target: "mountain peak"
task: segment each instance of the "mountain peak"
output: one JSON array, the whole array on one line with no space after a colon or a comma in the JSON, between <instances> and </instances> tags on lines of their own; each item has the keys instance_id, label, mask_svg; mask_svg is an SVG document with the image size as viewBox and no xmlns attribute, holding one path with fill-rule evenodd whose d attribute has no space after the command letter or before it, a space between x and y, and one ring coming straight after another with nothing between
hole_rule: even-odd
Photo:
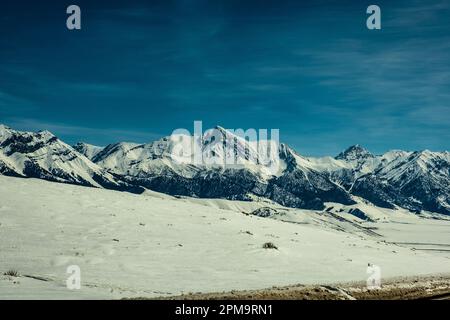
<instances>
[{"instance_id":1,"label":"mountain peak","mask_svg":"<svg viewBox=\"0 0 450 320\"><path fill-rule=\"evenodd\" d=\"M222 142L226 142L227 140L232 139L236 136L234 132L229 131L222 127L218 125L215 126L215 127L211 129L204 132L203 139L207 141L213 137L217 138L221 137L220 138Z\"/></svg>"},{"instance_id":2,"label":"mountain peak","mask_svg":"<svg viewBox=\"0 0 450 320\"><path fill-rule=\"evenodd\" d=\"M100 148L104 148L99 146L94 145L84 142L77 142L74 146L73 144L74 149L76 147L89 147Z\"/></svg>"},{"instance_id":3,"label":"mountain peak","mask_svg":"<svg viewBox=\"0 0 450 320\"><path fill-rule=\"evenodd\" d=\"M214 135L218 134L222 136L222 139L226 140L226 139L231 137L235 135L234 134L221 126L217 125L213 128L214 131L210 134ZM206 136L209 136L207 133Z\"/></svg>"},{"instance_id":4,"label":"mountain peak","mask_svg":"<svg viewBox=\"0 0 450 320\"><path fill-rule=\"evenodd\" d=\"M9 131L13 130L11 128L5 125L1 124L0 125L0 133Z\"/></svg>"},{"instance_id":5,"label":"mountain peak","mask_svg":"<svg viewBox=\"0 0 450 320\"><path fill-rule=\"evenodd\" d=\"M316 159L304 157L283 143L276 144L276 148L260 148L259 141L242 137L242 130L237 131L216 126L216 132L205 131L200 150L202 158L197 162L192 149L183 150L182 157L176 159L180 146L191 145L192 139L179 145L167 137L149 144L119 143L111 144L103 148L84 143L79 143L71 147L47 131L35 132L16 131L0 124L0 174L39 178L54 181L140 193L144 188L170 194L206 198L223 198L235 200L249 200L255 196L269 199L282 205L306 209L323 210L325 201L352 205L351 195L360 197L375 204L389 208L396 206L417 212L423 210L450 215L449 181L450 153L446 152L392 150L380 156L375 156L360 145L353 145L334 158L328 157Z\"/></svg>"},{"instance_id":6,"label":"mountain peak","mask_svg":"<svg viewBox=\"0 0 450 320\"><path fill-rule=\"evenodd\" d=\"M51 132L47 130L39 130L41 131L36 132L40 135L46 138L52 138L56 136Z\"/></svg>"},{"instance_id":7,"label":"mountain peak","mask_svg":"<svg viewBox=\"0 0 450 320\"><path fill-rule=\"evenodd\" d=\"M104 149L105 148L101 147L82 142L79 142L72 146L77 152L78 152L82 154L88 158L89 159L91 159Z\"/></svg>"},{"instance_id":8,"label":"mountain peak","mask_svg":"<svg viewBox=\"0 0 450 320\"><path fill-rule=\"evenodd\" d=\"M219 125L217 125L213 128L220 131L228 131L226 129Z\"/></svg>"},{"instance_id":9,"label":"mountain peak","mask_svg":"<svg viewBox=\"0 0 450 320\"><path fill-rule=\"evenodd\" d=\"M340 160L346 160L351 161L359 159L369 158L373 158L375 156L372 154L366 149L360 145L358 144L354 144L356 145L351 146L345 150L335 157L335 159Z\"/></svg>"}]
</instances>

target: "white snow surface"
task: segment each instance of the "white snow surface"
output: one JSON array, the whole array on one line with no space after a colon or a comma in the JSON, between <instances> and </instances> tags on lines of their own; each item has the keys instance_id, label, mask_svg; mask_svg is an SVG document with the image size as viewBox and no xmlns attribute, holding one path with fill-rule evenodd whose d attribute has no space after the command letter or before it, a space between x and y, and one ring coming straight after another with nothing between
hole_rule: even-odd
<instances>
[{"instance_id":1,"label":"white snow surface","mask_svg":"<svg viewBox=\"0 0 450 320\"><path fill-rule=\"evenodd\" d=\"M24 132L13 130L3 125L0 125L0 144L4 142L13 135L18 135L23 139L29 140L26 145L30 147L39 146L28 152L15 152L8 156L7 153L12 147L8 146L0 149L0 160L4 162L19 175L24 175L25 163L34 163L42 169L50 173L55 172L63 173L75 181L85 181L96 187L101 187L93 178L94 173L102 177L114 184L114 177L110 174L105 172L101 167L91 161L84 155L76 151L70 146L59 139L49 131L29 132ZM66 179L53 175L54 180L65 183Z\"/></svg>"},{"instance_id":2,"label":"white snow surface","mask_svg":"<svg viewBox=\"0 0 450 320\"><path fill-rule=\"evenodd\" d=\"M91 144L80 142L81 143L77 143L74 147L77 151L84 155L89 159L91 160L100 152L104 149L104 147L96 146Z\"/></svg>"},{"instance_id":3,"label":"white snow surface","mask_svg":"<svg viewBox=\"0 0 450 320\"><path fill-rule=\"evenodd\" d=\"M80 154L46 130L36 133L13 130L0 124L0 144L14 133L24 138L32 138L30 145L42 143L42 147L34 152L28 153L17 152L7 156L5 148L0 148L0 160L9 168L19 174L23 174L24 162L31 159L44 169L50 171L54 170L63 172L76 180L80 177L97 187L99 185L91 178L94 173L112 182L114 178L103 169L123 176L144 177L155 175L177 173L190 179L199 172L210 169L222 171L226 169L245 169L255 173L262 181L282 175L288 164L280 158L280 153L290 154L295 160L297 168L307 175L310 170L331 174L333 182L339 183L339 176L358 178L367 174L375 173L379 179L394 183L401 182L400 187L420 176L428 176L435 185L447 185L449 172L440 167L440 163L450 163L450 152L434 152L427 150L414 152L397 150L389 151L381 155L374 155L359 145L352 146L336 157L308 157L299 154L284 144L279 144L277 148L271 146L274 142L270 140L248 141L243 138L244 133L232 132L219 127L204 133L198 150L194 147L197 137L177 133L146 144L122 142L109 145L104 148L83 143L79 143ZM194 152L198 151L203 161L196 162ZM57 140L50 143L52 137ZM450 205L442 201L443 206Z\"/></svg>"},{"instance_id":4,"label":"white snow surface","mask_svg":"<svg viewBox=\"0 0 450 320\"><path fill-rule=\"evenodd\" d=\"M380 209L363 203L357 204L380 222L376 223L364 222L346 212L349 208L327 203L328 208L333 206L332 213L285 208L267 201L244 202L213 199L176 198L150 191L140 195L107 190L47 182L42 180L0 176L0 299L88 299L167 296L190 292L207 292L238 289L254 289L293 284L317 284L353 281L365 281L367 264L372 263L381 267L382 278L450 272L450 251L421 250L428 248L446 248L450 243L450 222L441 216L430 214L431 219L413 215L403 210ZM81 269L81 290L67 290L65 283L67 278L66 269L69 265L78 265ZM270 206L281 213L274 218L260 218L247 213L264 206ZM279 250L262 249L264 242L273 242ZM21 277L11 277L2 274L11 269L17 270ZM363 227L370 227L382 236L369 235ZM414 243L429 243L413 251ZM392 244L387 242L400 242L409 244Z\"/></svg>"},{"instance_id":5,"label":"white snow surface","mask_svg":"<svg viewBox=\"0 0 450 320\"><path fill-rule=\"evenodd\" d=\"M173 134L150 143L141 145L128 143L118 143L107 147L93 159L99 166L123 175L142 176L149 174L160 174L166 171L171 170L185 177L192 177L201 170L208 169L216 169L220 170L231 169L246 169L264 178L269 178L275 175L281 175L286 166L278 157L278 145L270 140L248 141L239 135L226 130L219 126L204 133L201 138L184 134Z\"/></svg>"}]
</instances>

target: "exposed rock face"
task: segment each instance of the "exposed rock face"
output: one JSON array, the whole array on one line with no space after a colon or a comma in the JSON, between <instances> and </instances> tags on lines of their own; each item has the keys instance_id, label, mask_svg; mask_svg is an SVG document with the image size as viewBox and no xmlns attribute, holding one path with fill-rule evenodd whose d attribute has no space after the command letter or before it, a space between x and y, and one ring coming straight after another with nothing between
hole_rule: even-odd
<instances>
[{"instance_id":1,"label":"exposed rock face","mask_svg":"<svg viewBox=\"0 0 450 320\"><path fill-rule=\"evenodd\" d=\"M349 210L349 213L359 218L360 219L372 222L375 222L371 218L367 216L365 212L358 208L353 208Z\"/></svg>"},{"instance_id":2,"label":"exposed rock face","mask_svg":"<svg viewBox=\"0 0 450 320\"><path fill-rule=\"evenodd\" d=\"M37 178L58 182L75 184L93 187L101 187L110 189L140 193L144 191L143 187L139 187L127 183L119 176L115 176L97 165L71 147L60 140L48 131L42 131L37 133L16 131L4 126L0 126L0 172L6 175Z\"/></svg>"},{"instance_id":3,"label":"exposed rock face","mask_svg":"<svg viewBox=\"0 0 450 320\"><path fill-rule=\"evenodd\" d=\"M215 164L180 162L173 158L173 151L176 147L173 137L166 137L148 144L116 143L102 148L79 142L72 148L47 131L33 132L22 132L0 125L0 174L21 177L32 177L54 181L140 193L146 188L173 195L180 195L204 198L223 198L235 200L250 200L255 196L267 198L289 207L323 210L325 202L336 202L349 205L354 203L352 195L361 197L378 206L393 208L399 206L417 212L424 210L446 214L450 214L450 153L425 151L411 152L394 150L377 157L359 145L352 146L335 157L313 158L303 157L284 144L280 144L265 164L259 160L258 147L219 127L216 134L207 133L200 145L201 152L218 160ZM231 155L237 163L229 166L225 160ZM230 142L235 143L234 149L223 148ZM187 139L187 145L195 141Z\"/></svg>"},{"instance_id":4,"label":"exposed rock face","mask_svg":"<svg viewBox=\"0 0 450 320\"><path fill-rule=\"evenodd\" d=\"M250 213L250 214L255 215L261 217L270 217L279 214L278 211L272 208L268 207L261 207L263 208L259 208Z\"/></svg>"}]
</instances>

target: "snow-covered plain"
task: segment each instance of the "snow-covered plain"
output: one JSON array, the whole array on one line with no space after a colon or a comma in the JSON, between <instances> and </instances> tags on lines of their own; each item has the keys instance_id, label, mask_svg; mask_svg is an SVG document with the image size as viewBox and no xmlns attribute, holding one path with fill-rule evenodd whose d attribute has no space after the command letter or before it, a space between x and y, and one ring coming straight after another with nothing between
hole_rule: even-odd
<instances>
[{"instance_id":1,"label":"snow-covered plain","mask_svg":"<svg viewBox=\"0 0 450 320\"><path fill-rule=\"evenodd\" d=\"M63 299L149 297L176 295L189 292L207 292L240 289L257 289L280 285L365 281L367 264L372 263L381 267L383 277L450 273L450 221L440 219L436 214L426 218L413 215L404 210L364 208L376 222L364 222L356 217L339 210L336 204L326 204L331 212L322 212L284 208L266 201L248 202L208 199L177 198L149 191L139 195L114 191L48 182L42 180L15 178L0 176L0 275L0 299ZM68 276L65 269L70 265L78 265L81 269L81 290L68 290L65 283ZM281 213L272 218L261 218L247 213L264 206L275 208ZM11 269L17 270L21 277L11 277L2 274ZM279 250L261 248L265 242L273 242ZM368 206L362 203L354 206Z\"/></svg>"}]
</instances>

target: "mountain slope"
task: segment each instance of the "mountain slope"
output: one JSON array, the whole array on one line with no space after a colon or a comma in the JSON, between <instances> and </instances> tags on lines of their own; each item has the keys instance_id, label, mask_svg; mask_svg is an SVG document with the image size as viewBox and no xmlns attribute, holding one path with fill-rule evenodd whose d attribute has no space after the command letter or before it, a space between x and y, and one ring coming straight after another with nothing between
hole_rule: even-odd
<instances>
[{"instance_id":1,"label":"mountain slope","mask_svg":"<svg viewBox=\"0 0 450 320\"><path fill-rule=\"evenodd\" d=\"M77 144L72 148L47 131L33 133L16 131L0 125L0 174L13 176L34 177L54 181L142 193L145 188L168 194L204 198L222 198L236 200L251 200L255 198L266 198L289 207L322 210L326 201L349 205L354 203L353 196L361 197L378 206L389 208L402 207L415 212L424 210L450 215L450 153L425 151L415 152L394 150L381 155L374 155L359 145L352 146L335 157L311 158L302 156L284 144L275 144L271 141L254 141L220 127L206 131L202 137L195 137L180 134L169 136L147 144L128 143L124 142L111 144L103 148L83 143Z\"/></svg>"},{"instance_id":2,"label":"mountain slope","mask_svg":"<svg viewBox=\"0 0 450 320\"><path fill-rule=\"evenodd\" d=\"M97 146L81 142L80 142L73 146L73 147L76 151L85 156L89 159L92 160L93 156L94 157L105 148Z\"/></svg>"},{"instance_id":3,"label":"mountain slope","mask_svg":"<svg viewBox=\"0 0 450 320\"><path fill-rule=\"evenodd\" d=\"M260 145L245 139L217 126L215 130L205 132L199 147L203 161L198 164L191 161L194 156L190 147L194 142L192 136L179 137L169 136L148 144L139 145L126 143L120 143L107 146L92 159L96 164L124 177L130 183L173 195L181 195L205 198L224 198L238 200L249 200L254 196L265 197L287 206L314 209L324 209L324 201L334 201L349 204L353 203L348 193L321 173L311 169L302 167L300 156L283 144L274 149L268 148L268 156L262 160ZM173 154L182 140L184 149L189 151L181 160Z\"/></svg>"},{"instance_id":4,"label":"mountain slope","mask_svg":"<svg viewBox=\"0 0 450 320\"><path fill-rule=\"evenodd\" d=\"M91 299L168 296L188 292L210 292L271 287L290 284L317 284L352 281L365 282L367 263L375 263L382 267L383 281L390 277L448 272L450 265L449 251L416 250L390 242L408 242L417 249L417 242L435 243L434 248L447 249L450 242L450 221L423 219L407 213L399 213L386 209L381 210L395 219L395 223L379 223L376 231L387 235L382 238L356 232L348 223L344 224L320 212L285 208L279 218L291 219L294 223L242 214L260 207L260 203L240 203L223 200L178 199L149 192L139 195L57 184L35 179L20 179L0 176L0 202L1 232L0 250L1 272L13 269L24 275L13 279L0 273L0 299ZM67 278L66 270L69 265L81 266L82 290L68 290L64 285ZM265 242L273 242L279 250L263 249ZM363 224L372 227L371 223Z\"/></svg>"},{"instance_id":5,"label":"mountain slope","mask_svg":"<svg viewBox=\"0 0 450 320\"><path fill-rule=\"evenodd\" d=\"M358 145L349 148L334 158L309 159L312 168L327 174L330 179L343 187L352 194L366 199L379 206L390 208L398 206L419 212L424 210L446 214L450 214L450 152L432 152L427 150L423 151L411 152L396 150L391 151L379 156L374 156Z\"/></svg>"},{"instance_id":6,"label":"mountain slope","mask_svg":"<svg viewBox=\"0 0 450 320\"><path fill-rule=\"evenodd\" d=\"M48 131L41 131L36 133L16 131L4 126L0 126L0 161L2 169L8 175L13 175L25 177L33 177L52 181L75 184L94 187L102 187L110 189L130 191L133 192L142 192L144 189L130 185L93 163L83 155L79 153L70 146L60 140Z\"/></svg>"}]
</instances>

